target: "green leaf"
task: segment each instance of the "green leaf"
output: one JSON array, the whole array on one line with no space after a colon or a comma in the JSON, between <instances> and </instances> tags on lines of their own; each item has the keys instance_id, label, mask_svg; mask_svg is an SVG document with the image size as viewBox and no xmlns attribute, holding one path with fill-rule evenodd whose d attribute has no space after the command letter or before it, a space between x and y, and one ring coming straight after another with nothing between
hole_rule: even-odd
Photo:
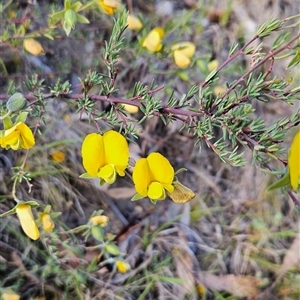
<instances>
[{"instance_id":1,"label":"green leaf","mask_svg":"<svg viewBox=\"0 0 300 300\"><path fill-rule=\"evenodd\" d=\"M151 199L150 200L152 204L156 204L157 200Z\"/></svg>"},{"instance_id":2,"label":"green leaf","mask_svg":"<svg viewBox=\"0 0 300 300\"><path fill-rule=\"evenodd\" d=\"M55 213L51 213L51 218L54 219L61 215L63 213L61 212L53 212Z\"/></svg>"},{"instance_id":3,"label":"green leaf","mask_svg":"<svg viewBox=\"0 0 300 300\"><path fill-rule=\"evenodd\" d=\"M178 175L179 173L187 171L187 169L185 168L181 168L177 170L174 175Z\"/></svg>"},{"instance_id":4,"label":"green leaf","mask_svg":"<svg viewBox=\"0 0 300 300\"><path fill-rule=\"evenodd\" d=\"M88 19L85 17L79 14L77 14L77 21L80 23L86 24L90 23Z\"/></svg>"},{"instance_id":5,"label":"green leaf","mask_svg":"<svg viewBox=\"0 0 300 300\"><path fill-rule=\"evenodd\" d=\"M50 20L51 18L51 22L55 23L64 18L64 15L65 11L60 11L56 13L55 12L52 16L51 14Z\"/></svg>"},{"instance_id":6,"label":"green leaf","mask_svg":"<svg viewBox=\"0 0 300 300\"><path fill-rule=\"evenodd\" d=\"M300 47L298 47L298 49L295 55L291 61L289 62L288 67L288 68L293 66L293 67L300 63Z\"/></svg>"},{"instance_id":7,"label":"green leaf","mask_svg":"<svg viewBox=\"0 0 300 300\"><path fill-rule=\"evenodd\" d=\"M189 78L188 73L183 71L179 71L178 74L179 77L184 81L189 81Z\"/></svg>"},{"instance_id":8,"label":"green leaf","mask_svg":"<svg viewBox=\"0 0 300 300\"><path fill-rule=\"evenodd\" d=\"M96 225L92 227L91 230L92 235L97 241L102 242L103 242L104 234L103 230L100 226Z\"/></svg>"},{"instance_id":9,"label":"green leaf","mask_svg":"<svg viewBox=\"0 0 300 300\"><path fill-rule=\"evenodd\" d=\"M165 276L156 276L158 277L154 277L159 281L167 282L169 283L182 284L186 281L184 279L171 277Z\"/></svg>"},{"instance_id":10,"label":"green leaf","mask_svg":"<svg viewBox=\"0 0 300 300\"><path fill-rule=\"evenodd\" d=\"M82 7L82 3L78 1L76 3L72 5L72 9L75 11L77 11Z\"/></svg>"},{"instance_id":11,"label":"green leaf","mask_svg":"<svg viewBox=\"0 0 300 300\"><path fill-rule=\"evenodd\" d=\"M27 118L28 112L23 112L19 113L19 114L16 119L16 123L21 122L25 123L25 122Z\"/></svg>"},{"instance_id":12,"label":"green leaf","mask_svg":"<svg viewBox=\"0 0 300 300\"><path fill-rule=\"evenodd\" d=\"M63 26L63 28L67 36L69 36L70 33L72 28L66 21L64 21Z\"/></svg>"},{"instance_id":13,"label":"green leaf","mask_svg":"<svg viewBox=\"0 0 300 300\"><path fill-rule=\"evenodd\" d=\"M40 204L35 201L27 201L22 204L27 204L31 206L32 208L36 208L40 206Z\"/></svg>"},{"instance_id":14,"label":"green leaf","mask_svg":"<svg viewBox=\"0 0 300 300\"><path fill-rule=\"evenodd\" d=\"M79 178L90 179L94 178L96 177L92 177L90 174L86 173L84 173L80 175Z\"/></svg>"},{"instance_id":15,"label":"green leaf","mask_svg":"<svg viewBox=\"0 0 300 300\"><path fill-rule=\"evenodd\" d=\"M270 185L267 189L267 191L271 191L271 190L286 186L290 184L290 178L289 169L286 174L280 179L274 183Z\"/></svg>"},{"instance_id":16,"label":"green leaf","mask_svg":"<svg viewBox=\"0 0 300 300\"><path fill-rule=\"evenodd\" d=\"M141 194L136 193L138 194L136 194L132 197L131 201L137 201L146 197L139 195Z\"/></svg>"},{"instance_id":17,"label":"green leaf","mask_svg":"<svg viewBox=\"0 0 300 300\"><path fill-rule=\"evenodd\" d=\"M111 243L110 243L106 245L105 248L106 251L113 255L118 255L120 254L120 250L119 249L115 244Z\"/></svg>"},{"instance_id":18,"label":"green leaf","mask_svg":"<svg viewBox=\"0 0 300 300\"><path fill-rule=\"evenodd\" d=\"M15 214L16 212L16 207L18 206L15 206L15 207L4 213L0 215L0 218L8 215Z\"/></svg>"},{"instance_id":19,"label":"green leaf","mask_svg":"<svg viewBox=\"0 0 300 300\"><path fill-rule=\"evenodd\" d=\"M212 77L216 77L215 76L218 72L217 73L217 69L213 70L205 79L205 82L209 82L209 81L214 78Z\"/></svg>"},{"instance_id":20,"label":"green leaf","mask_svg":"<svg viewBox=\"0 0 300 300\"><path fill-rule=\"evenodd\" d=\"M42 35L51 40L55 40L54 39L52 35L48 33L45 33Z\"/></svg>"},{"instance_id":21,"label":"green leaf","mask_svg":"<svg viewBox=\"0 0 300 300\"><path fill-rule=\"evenodd\" d=\"M72 7L69 0L65 0L64 6L65 10L69 9L73 8Z\"/></svg>"}]
</instances>

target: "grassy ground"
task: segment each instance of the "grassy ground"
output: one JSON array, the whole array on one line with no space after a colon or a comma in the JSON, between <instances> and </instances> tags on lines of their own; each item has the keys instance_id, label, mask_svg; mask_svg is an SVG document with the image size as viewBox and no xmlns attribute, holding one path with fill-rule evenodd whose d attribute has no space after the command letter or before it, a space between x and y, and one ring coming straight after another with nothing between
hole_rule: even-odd
<instances>
[{"instance_id":1,"label":"grassy ground","mask_svg":"<svg viewBox=\"0 0 300 300\"><path fill-rule=\"evenodd\" d=\"M194 147L195 139L185 132L179 132L181 124L176 122L166 126L157 118L152 118L144 122L138 142L129 146L134 159L157 150L167 156L176 169L183 167L188 171L180 174L179 179L197 194L191 202L181 205L168 200L152 205L148 199L135 202L129 201L134 193L133 185L126 178L113 185L100 187L98 182L80 179L79 175L83 173L80 150L83 137L96 129L88 120L79 121L74 103L56 99L49 102L46 124L39 129L43 134L37 137L38 143L29 153L27 164L31 173L33 186L30 197L41 203L51 205L53 211L63 212L56 222L56 230L37 242L31 242L23 233L15 216L1 218L0 235L0 289L11 288L21 295L21 299L210 299L300 299L299 215L291 199L277 190L267 193L266 189L272 179L251 164L252 152L246 151L247 166L238 168L230 167L222 162L210 149ZM184 71L176 69L171 58L152 55L140 49L140 35L127 31L125 35L126 49L119 60L118 89L116 96L127 98L137 80L149 85L152 80L165 89L155 95L164 102L173 90L178 97L207 76L208 63L214 60L224 62L233 41L245 42L256 25L272 17L286 17L297 13L298 8L287 2L253 1L252 7L242 1L231 5L225 1L203 3L198 7L198 1L165 1L156 5L150 1L147 5L141 1L127 1L127 5L142 17L145 27L164 26L172 32L166 37L166 43L182 40L192 40L197 48L195 56L202 62ZM55 42L41 38L46 54L39 58L27 56L21 51L12 53L3 47L3 60L7 67L7 74L1 73L1 91L5 91L10 79L23 86L24 74L38 73L49 85L56 81L57 76L69 81L76 87L79 83L77 78L89 70L103 71L104 65L101 52L112 28L112 17L90 11L91 25L78 25L76 32L68 38L62 34ZM111 257L116 256L130 264L131 269L125 273L118 272L112 260L102 255L94 238L84 241L83 236L67 230L87 223L93 211L101 209L110 220L104 232L119 246L120 253L110 252ZM11 208L11 167L20 164L25 154L0 149L0 214ZM284 103L256 103L256 114L270 123L281 117L290 115L294 109ZM20 5L13 8L21 15L34 16L31 30L43 25L42 16L50 11L46 1L33 5ZM249 68L250 61L242 60L231 65L222 73L221 83L232 81ZM64 152L65 160L56 162L52 155L57 151ZM28 195L28 187L24 183L18 192L22 196ZM280 65L273 70L281 75L286 66ZM139 113L133 116L139 120Z\"/></svg>"}]
</instances>

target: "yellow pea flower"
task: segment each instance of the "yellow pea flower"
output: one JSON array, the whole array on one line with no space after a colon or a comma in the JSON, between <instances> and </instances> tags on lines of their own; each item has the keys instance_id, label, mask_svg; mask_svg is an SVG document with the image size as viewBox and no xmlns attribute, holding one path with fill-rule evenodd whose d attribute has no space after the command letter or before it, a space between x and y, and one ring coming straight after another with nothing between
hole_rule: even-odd
<instances>
[{"instance_id":1,"label":"yellow pea flower","mask_svg":"<svg viewBox=\"0 0 300 300\"><path fill-rule=\"evenodd\" d=\"M58 150L53 152L52 151L51 156L53 160L54 161L58 163L60 163L64 161L65 159L65 154L61 151Z\"/></svg>"},{"instance_id":2,"label":"yellow pea flower","mask_svg":"<svg viewBox=\"0 0 300 300\"><path fill-rule=\"evenodd\" d=\"M174 44L171 48L171 49L173 52L174 61L176 65L180 68L185 68L189 66L191 62L191 59L195 52L195 48L196 49L194 44L190 42L182 42L180 43Z\"/></svg>"},{"instance_id":3,"label":"yellow pea flower","mask_svg":"<svg viewBox=\"0 0 300 300\"><path fill-rule=\"evenodd\" d=\"M54 229L55 225L52 219L51 218L50 214L46 213L42 213L40 217L42 222L43 229L47 232L51 232Z\"/></svg>"},{"instance_id":4,"label":"yellow pea flower","mask_svg":"<svg viewBox=\"0 0 300 300\"><path fill-rule=\"evenodd\" d=\"M30 53L36 56L38 56L44 53L44 50L41 44L36 40L32 38L27 38L29 39L24 39L23 44L24 49Z\"/></svg>"},{"instance_id":5,"label":"yellow pea flower","mask_svg":"<svg viewBox=\"0 0 300 300\"><path fill-rule=\"evenodd\" d=\"M122 4L118 1L114 0L99 0L98 2L100 6L105 13L109 15L113 15L116 11L121 5Z\"/></svg>"},{"instance_id":6,"label":"yellow pea flower","mask_svg":"<svg viewBox=\"0 0 300 300\"><path fill-rule=\"evenodd\" d=\"M26 124L22 122L18 122L18 123L9 129L4 131L4 133L2 137L0 137L0 146L3 148L7 148L5 147L10 146L13 150L17 150L21 148L25 149L29 149L33 147L35 143L35 140L33 134L31 130Z\"/></svg>"},{"instance_id":7,"label":"yellow pea flower","mask_svg":"<svg viewBox=\"0 0 300 300\"><path fill-rule=\"evenodd\" d=\"M298 131L295 136L292 143L289 154L288 160L288 164L290 176L290 183L293 189L296 190L298 189L300 177L300 131Z\"/></svg>"},{"instance_id":8,"label":"yellow pea flower","mask_svg":"<svg viewBox=\"0 0 300 300\"><path fill-rule=\"evenodd\" d=\"M159 153L155 152L150 154L147 158L142 158L137 161L133 170L133 180L137 193L143 197L149 197L152 201L160 200L164 200L166 197L166 191L170 193L174 191L174 187L172 184L174 177L174 170L168 159Z\"/></svg>"},{"instance_id":9,"label":"yellow pea flower","mask_svg":"<svg viewBox=\"0 0 300 300\"><path fill-rule=\"evenodd\" d=\"M164 29L160 27L157 27L150 31L150 32L144 40L142 44L142 47L146 48L148 51L153 52L157 52L161 50L162 46L162 39L164 35Z\"/></svg>"},{"instance_id":10,"label":"yellow pea flower","mask_svg":"<svg viewBox=\"0 0 300 300\"><path fill-rule=\"evenodd\" d=\"M99 134L95 133L88 134L84 140L82 146L82 151L83 165L85 169L90 177L98 177L102 180L110 184L114 183L116 179L116 173L121 176L125 176L125 170L128 164L129 158L129 148L126 139L119 133L112 130L108 130L103 136Z\"/></svg>"},{"instance_id":11,"label":"yellow pea flower","mask_svg":"<svg viewBox=\"0 0 300 300\"><path fill-rule=\"evenodd\" d=\"M128 15L127 20L127 24L129 29L135 31L136 31L140 30L143 26L143 25L139 18L138 18L133 15Z\"/></svg>"},{"instance_id":12,"label":"yellow pea flower","mask_svg":"<svg viewBox=\"0 0 300 300\"><path fill-rule=\"evenodd\" d=\"M214 91L215 96L219 97L223 97L221 96L226 92L226 88L224 86L218 85L213 88L213 93Z\"/></svg>"},{"instance_id":13,"label":"yellow pea flower","mask_svg":"<svg viewBox=\"0 0 300 300\"><path fill-rule=\"evenodd\" d=\"M90 222L95 226L98 225L102 227L106 227L107 223L108 223L109 219L107 216L101 215L97 215L99 216L94 216L90 218Z\"/></svg>"},{"instance_id":14,"label":"yellow pea flower","mask_svg":"<svg viewBox=\"0 0 300 300\"><path fill-rule=\"evenodd\" d=\"M126 273L129 269L130 271L130 265L126 262L119 260L116 261L116 266L119 272L122 273Z\"/></svg>"},{"instance_id":15,"label":"yellow pea flower","mask_svg":"<svg viewBox=\"0 0 300 300\"><path fill-rule=\"evenodd\" d=\"M26 235L33 240L37 240L39 237L39 231L34 219L30 205L25 203L19 203L16 208L16 212L18 217L20 221L21 226Z\"/></svg>"},{"instance_id":16,"label":"yellow pea flower","mask_svg":"<svg viewBox=\"0 0 300 300\"><path fill-rule=\"evenodd\" d=\"M6 291L1 294L0 295L2 298L0 299L7 300L18 300L20 299L20 295L15 293L13 290L9 289L6 290Z\"/></svg>"},{"instance_id":17,"label":"yellow pea flower","mask_svg":"<svg viewBox=\"0 0 300 300\"><path fill-rule=\"evenodd\" d=\"M214 59L215 60L210 61L207 66L209 72L211 72L216 69L218 68L219 64L218 60Z\"/></svg>"},{"instance_id":18,"label":"yellow pea flower","mask_svg":"<svg viewBox=\"0 0 300 300\"><path fill-rule=\"evenodd\" d=\"M136 106L128 104L122 104L125 110L129 113L134 114L138 112L139 110L140 109Z\"/></svg>"}]
</instances>

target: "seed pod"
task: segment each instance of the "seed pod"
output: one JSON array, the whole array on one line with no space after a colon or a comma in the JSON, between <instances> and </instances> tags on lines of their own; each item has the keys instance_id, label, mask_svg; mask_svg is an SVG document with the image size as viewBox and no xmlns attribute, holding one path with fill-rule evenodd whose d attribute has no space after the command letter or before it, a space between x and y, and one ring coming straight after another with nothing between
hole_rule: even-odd
<instances>
[{"instance_id":1,"label":"seed pod","mask_svg":"<svg viewBox=\"0 0 300 300\"><path fill-rule=\"evenodd\" d=\"M74 10L69 9L65 12L64 19L65 21L73 30L77 21L77 19L76 12Z\"/></svg>"},{"instance_id":2,"label":"seed pod","mask_svg":"<svg viewBox=\"0 0 300 300\"><path fill-rule=\"evenodd\" d=\"M10 97L6 103L6 105L7 109L11 112L15 112L21 110L27 106L27 101L23 94L19 93L15 93Z\"/></svg>"}]
</instances>

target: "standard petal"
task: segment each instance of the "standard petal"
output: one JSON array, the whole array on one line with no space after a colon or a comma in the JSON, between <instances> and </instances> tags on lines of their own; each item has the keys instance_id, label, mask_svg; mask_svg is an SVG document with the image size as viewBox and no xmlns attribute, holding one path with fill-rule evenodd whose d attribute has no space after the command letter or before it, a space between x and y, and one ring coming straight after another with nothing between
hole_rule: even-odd
<instances>
[{"instance_id":1,"label":"standard petal","mask_svg":"<svg viewBox=\"0 0 300 300\"><path fill-rule=\"evenodd\" d=\"M112 130L110 130L105 133L103 137L104 145L104 149L106 161L106 164L111 164L115 166L116 171L120 176L124 176L126 172L124 172L127 167L129 159L129 149L128 144L124 136L117 132Z\"/></svg>"},{"instance_id":2,"label":"standard petal","mask_svg":"<svg viewBox=\"0 0 300 300\"><path fill-rule=\"evenodd\" d=\"M129 29L132 30L136 30L136 31L140 30L143 26L143 25L139 18L138 18L133 15L131 15L129 14L127 18L127 24Z\"/></svg>"},{"instance_id":3,"label":"standard petal","mask_svg":"<svg viewBox=\"0 0 300 300\"><path fill-rule=\"evenodd\" d=\"M152 30L145 39L142 45L142 46L146 48L151 52L157 52L161 50L162 46L161 41L164 35L164 31L163 28L157 27Z\"/></svg>"},{"instance_id":4,"label":"standard petal","mask_svg":"<svg viewBox=\"0 0 300 300\"><path fill-rule=\"evenodd\" d=\"M35 144L35 139L33 134L30 128L24 123L21 122L17 124L17 128L20 133L21 141L21 147L25 149L29 149L33 147Z\"/></svg>"},{"instance_id":5,"label":"standard petal","mask_svg":"<svg viewBox=\"0 0 300 300\"><path fill-rule=\"evenodd\" d=\"M175 44L171 47L172 52L173 51L177 50L179 51L184 55L190 58L194 55L196 48L194 44L190 42L183 42Z\"/></svg>"},{"instance_id":6,"label":"standard petal","mask_svg":"<svg viewBox=\"0 0 300 300\"><path fill-rule=\"evenodd\" d=\"M293 189L297 191L299 183L300 175L300 130L295 136L292 143L288 159L288 163L290 175L290 182Z\"/></svg>"},{"instance_id":7,"label":"standard petal","mask_svg":"<svg viewBox=\"0 0 300 300\"><path fill-rule=\"evenodd\" d=\"M155 152L152 152L147 158L147 159L149 166L150 171L153 175L153 177L154 177L152 181L156 181L160 182L164 186L168 187L168 191L169 190L174 178L174 170L168 159L159 153Z\"/></svg>"},{"instance_id":8,"label":"standard petal","mask_svg":"<svg viewBox=\"0 0 300 300\"><path fill-rule=\"evenodd\" d=\"M121 5L120 2L119 2L115 0L99 0L99 4L105 12L106 13L109 15L113 15L115 12L120 6Z\"/></svg>"},{"instance_id":9,"label":"standard petal","mask_svg":"<svg viewBox=\"0 0 300 300\"><path fill-rule=\"evenodd\" d=\"M137 161L133 170L133 172L132 176L135 187L137 193L144 197L146 197L148 192L148 186L150 185L151 181L151 177L147 159L146 158L142 158Z\"/></svg>"},{"instance_id":10,"label":"standard petal","mask_svg":"<svg viewBox=\"0 0 300 300\"><path fill-rule=\"evenodd\" d=\"M82 151L83 165L88 174L94 177L97 177L97 172L98 174L99 169L105 165L105 158L103 141L103 137L99 134L96 133L92 133L87 135L83 142L82 147Z\"/></svg>"}]
</instances>

